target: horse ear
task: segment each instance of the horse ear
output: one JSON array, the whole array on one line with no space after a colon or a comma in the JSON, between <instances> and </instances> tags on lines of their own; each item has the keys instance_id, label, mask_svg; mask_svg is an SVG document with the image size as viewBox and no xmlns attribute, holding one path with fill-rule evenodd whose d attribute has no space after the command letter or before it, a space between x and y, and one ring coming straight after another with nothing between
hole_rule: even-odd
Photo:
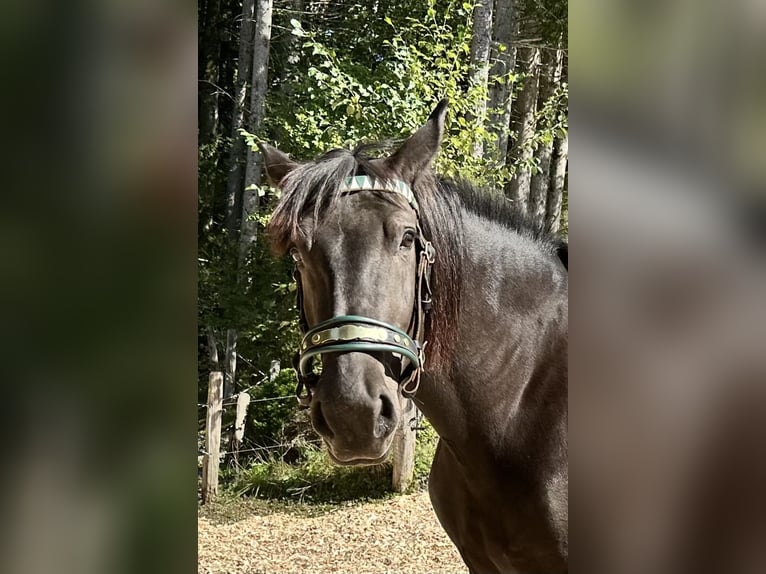
<instances>
[{"instance_id":1,"label":"horse ear","mask_svg":"<svg viewBox=\"0 0 766 574\"><path fill-rule=\"evenodd\" d=\"M288 155L274 147L264 143L259 143L259 147L264 159L264 164L268 178L272 186L278 187L287 174L300 164L291 159Z\"/></svg>"},{"instance_id":2,"label":"horse ear","mask_svg":"<svg viewBox=\"0 0 766 574\"><path fill-rule=\"evenodd\" d=\"M418 174L431 165L439 150L444 130L446 114L449 102L446 98L440 101L431 113L426 123L404 142L394 154L385 161L388 167L406 181L413 181Z\"/></svg>"}]
</instances>

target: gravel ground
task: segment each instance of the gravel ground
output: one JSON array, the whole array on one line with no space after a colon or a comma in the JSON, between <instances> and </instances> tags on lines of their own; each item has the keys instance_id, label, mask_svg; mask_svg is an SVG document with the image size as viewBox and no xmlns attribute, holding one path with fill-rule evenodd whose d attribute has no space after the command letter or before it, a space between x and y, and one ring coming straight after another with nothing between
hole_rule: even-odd
<instances>
[{"instance_id":1,"label":"gravel ground","mask_svg":"<svg viewBox=\"0 0 766 574\"><path fill-rule=\"evenodd\" d=\"M361 574L425 573L432 574L466 574L467 570L433 513L427 493L423 492L380 501L317 507L306 505L282 505L257 501L231 502L201 509L198 520L198 574L356 573Z\"/></svg>"}]
</instances>

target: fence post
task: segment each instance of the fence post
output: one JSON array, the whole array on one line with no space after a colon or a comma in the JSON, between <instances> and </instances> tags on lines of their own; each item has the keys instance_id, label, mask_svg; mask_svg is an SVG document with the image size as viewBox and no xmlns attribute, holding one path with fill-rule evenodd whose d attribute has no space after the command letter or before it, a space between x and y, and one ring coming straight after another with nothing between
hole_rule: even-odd
<instances>
[{"instance_id":1,"label":"fence post","mask_svg":"<svg viewBox=\"0 0 766 574\"><path fill-rule=\"evenodd\" d=\"M209 502L218 494L218 478L222 411L223 389L223 373L219 371L212 371L209 376L209 382L207 408L205 442L205 453L203 457L202 494L203 503Z\"/></svg>"},{"instance_id":2,"label":"fence post","mask_svg":"<svg viewBox=\"0 0 766 574\"><path fill-rule=\"evenodd\" d=\"M400 418L400 422L393 440L393 468L392 483L393 489L397 492L404 492L409 486L412 481L414 472L415 438L415 431L412 427L412 420L415 418L417 411L412 401L408 399L402 413Z\"/></svg>"}]
</instances>

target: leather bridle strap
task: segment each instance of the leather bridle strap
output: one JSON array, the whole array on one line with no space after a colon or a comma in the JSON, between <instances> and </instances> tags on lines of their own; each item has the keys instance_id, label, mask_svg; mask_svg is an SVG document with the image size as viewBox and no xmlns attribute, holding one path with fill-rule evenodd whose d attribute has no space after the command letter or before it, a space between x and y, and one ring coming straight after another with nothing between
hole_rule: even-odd
<instances>
[{"instance_id":1,"label":"leather bridle strap","mask_svg":"<svg viewBox=\"0 0 766 574\"><path fill-rule=\"evenodd\" d=\"M299 361L299 372L305 376L311 371L310 366L313 357L324 353L333 352L362 351L366 352L373 351L397 353L408 358L413 363L419 366L420 362L417 345L408 334L396 327L382 321L360 316L346 315L334 317L319 324L305 334L301 346L301 355Z\"/></svg>"},{"instance_id":2,"label":"leather bridle strap","mask_svg":"<svg viewBox=\"0 0 766 574\"><path fill-rule=\"evenodd\" d=\"M420 246L418 261L416 302L413 317L414 324L411 329L414 334L414 338L418 346L419 360L416 364L411 362L401 376L400 383L401 393L408 398L412 398L417 391L420 383L420 376L424 368L425 360L425 348L427 343L424 339L425 316L432 308L432 294L430 284L430 278L432 266L435 260L435 250L430 242L424 239L418 221L418 239Z\"/></svg>"}]
</instances>

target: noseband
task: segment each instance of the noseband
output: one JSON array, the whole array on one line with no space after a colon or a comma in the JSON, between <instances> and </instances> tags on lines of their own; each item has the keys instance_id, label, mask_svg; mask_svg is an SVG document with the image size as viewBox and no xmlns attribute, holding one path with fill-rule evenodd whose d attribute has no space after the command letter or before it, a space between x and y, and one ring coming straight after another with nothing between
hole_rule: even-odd
<instances>
[{"instance_id":1,"label":"noseband","mask_svg":"<svg viewBox=\"0 0 766 574\"><path fill-rule=\"evenodd\" d=\"M319 375L313 372L313 359L323 354L344 352L389 353L408 360L409 364L400 374L399 385L403 396L410 398L416 393L425 361L424 320L432 305L430 281L431 269L435 259L435 251L430 241L425 239L420 225L419 206L410 187L404 181L394 180L383 181L367 176L348 177L340 190L344 194L360 191L380 191L400 194L405 197L417 216L417 238L418 244L415 306L407 333L395 326L377 319L355 315L345 315L333 317L310 328L306 319L299 270L295 270L294 275L297 285L297 304L300 314L301 326L304 336L294 362L298 379L296 395L302 408L309 408L312 398L312 388L318 383Z\"/></svg>"}]
</instances>

